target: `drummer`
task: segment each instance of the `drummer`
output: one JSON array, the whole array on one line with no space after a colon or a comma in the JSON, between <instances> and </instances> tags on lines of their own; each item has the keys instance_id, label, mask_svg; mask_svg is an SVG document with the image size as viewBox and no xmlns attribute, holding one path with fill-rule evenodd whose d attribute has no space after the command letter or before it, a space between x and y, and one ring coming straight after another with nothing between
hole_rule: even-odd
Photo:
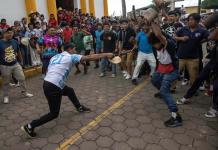
<instances>
[{"instance_id":1,"label":"drummer","mask_svg":"<svg viewBox=\"0 0 218 150\"><path fill-rule=\"evenodd\" d=\"M34 120L30 123L23 126L21 128L25 133L31 137L35 137L37 135L34 131L35 128L40 126L58 117L60 109L61 102L62 96L68 96L70 100L76 108L78 112L82 113L83 112L87 112L91 111L90 109L80 104L80 103L75 93L73 88L67 86L66 83L67 78L73 65L80 62L80 63L88 61L92 61L100 59L107 57L108 58L112 58L114 54L110 53L95 54L91 55L84 56L76 54L75 48L74 44L67 44L63 47L65 51L51 58L48 68L48 71L44 79L43 89L49 105L50 111L48 114L46 114L38 119Z\"/></svg>"},{"instance_id":2,"label":"drummer","mask_svg":"<svg viewBox=\"0 0 218 150\"><path fill-rule=\"evenodd\" d=\"M104 31L100 37L100 38L102 42L103 47L101 51L101 52L106 53L112 53L117 52L118 45L116 33L114 33L114 32L110 30L110 24L108 23L104 23L103 28L104 26ZM101 72L99 76L102 77L104 77L106 74L106 70L110 63L109 64L108 58L103 58L101 61ZM112 73L111 77L114 78L116 77L116 64L111 64L112 69Z\"/></svg>"}]
</instances>

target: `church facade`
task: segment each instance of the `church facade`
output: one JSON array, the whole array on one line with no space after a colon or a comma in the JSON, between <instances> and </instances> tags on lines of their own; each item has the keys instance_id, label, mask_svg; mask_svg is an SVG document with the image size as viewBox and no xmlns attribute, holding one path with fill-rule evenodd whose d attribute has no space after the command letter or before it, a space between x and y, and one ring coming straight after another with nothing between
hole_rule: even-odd
<instances>
[{"instance_id":1,"label":"church facade","mask_svg":"<svg viewBox=\"0 0 218 150\"><path fill-rule=\"evenodd\" d=\"M5 18L10 25L12 25L15 20L20 20L24 17L26 17L32 12L39 12L40 14L44 14L47 20L50 14L55 14L56 16L58 8L66 9L68 10L72 10L75 8L83 9L82 10L83 13L90 13L99 18L103 16L108 16L108 0L0 0L1 3L0 8L0 19Z\"/></svg>"}]
</instances>

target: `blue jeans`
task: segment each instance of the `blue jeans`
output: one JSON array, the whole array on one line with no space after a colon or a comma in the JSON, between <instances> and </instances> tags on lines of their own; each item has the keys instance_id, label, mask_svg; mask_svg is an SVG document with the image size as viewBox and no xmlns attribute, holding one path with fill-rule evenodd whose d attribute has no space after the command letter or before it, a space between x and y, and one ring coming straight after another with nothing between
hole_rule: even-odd
<instances>
[{"instance_id":1,"label":"blue jeans","mask_svg":"<svg viewBox=\"0 0 218 150\"><path fill-rule=\"evenodd\" d=\"M109 62L107 58L102 58L101 63L101 72L104 73L106 72ZM116 74L116 64L112 64L112 74Z\"/></svg>"},{"instance_id":2,"label":"blue jeans","mask_svg":"<svg viewBox=\"0 0 218 150\"><path fill-rule=\"evenodd\" d=\"M179 71L177 70L174 71L174 72L166 74L162 74L162 73L155 72L152 77L152 83L159 91L160 89L160 93L168 107L168 108L170 111L171 112L177 112L178 110L177 106L171 94L170 87L171 89L171 85L177 78L178 80L179 75Z\"/></svg>"}]
</instances>

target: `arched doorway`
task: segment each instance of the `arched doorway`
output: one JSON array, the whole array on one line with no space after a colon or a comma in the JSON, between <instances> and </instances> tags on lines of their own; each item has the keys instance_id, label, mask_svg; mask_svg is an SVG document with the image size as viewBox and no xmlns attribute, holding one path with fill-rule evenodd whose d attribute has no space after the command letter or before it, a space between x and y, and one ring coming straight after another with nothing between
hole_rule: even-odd
<instances>
[{"instance_id":1,"label":"arched doorway","mask_svg":"<svg viewBox=\"0 0 218 150\"><path fill-rule=\"evenodd\" d=\"M69 10L74 10L74 0L56 0L57 9L58 8L62 7L60 8L64 9Z\"/></svg>"}]
</instances>

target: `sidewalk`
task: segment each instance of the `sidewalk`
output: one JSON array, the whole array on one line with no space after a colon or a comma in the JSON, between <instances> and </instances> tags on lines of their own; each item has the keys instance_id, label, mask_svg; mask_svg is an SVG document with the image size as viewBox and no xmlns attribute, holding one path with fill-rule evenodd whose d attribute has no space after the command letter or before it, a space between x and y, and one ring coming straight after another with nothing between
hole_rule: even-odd
<instances>
[{"instance_id":1,"label":"sidewalk","mask_svg":"<svg viewBox=\"0 0 218 150\"><path fill-rule=\"evenodd\" d=\"M206 97L202 91L198 96L193 98L190 105L179 106L180 112L184 120L184 126L176 128L166 128L162 123L170 116L166 106L162 100L153 97L156 90L151 84L149 80L142 86L133 86L130 81L124 80L120 72L117 78L110 78L108 73L106 77L102 78L98 77L99 70L94 70L92 65L87 75L81 74L77 76L71 75L70 76L67 84L75 89L75 91L80 100L80 102L91 109L92 113L78 113L67 97L63 97L60 113L59 117L47 124L36 129L37 138L30 139L20 130L20 126L25 124L35 119L48 112L48 105L42 89L43 80L38 76L27 79L27 87L35 96L31 98L24 98L20 93L19 88L11 88L10 104L6 105L0 103L0 150L65 150L66 147L69 150L218 150L218 125L217 118L209 119L204 117L204 113L209 109L211 102L211 97ZM182 86L178 84L178 89L177 93L173 95L175 100L181 97L189 86Z\"/></svg>"}]
</instances>

